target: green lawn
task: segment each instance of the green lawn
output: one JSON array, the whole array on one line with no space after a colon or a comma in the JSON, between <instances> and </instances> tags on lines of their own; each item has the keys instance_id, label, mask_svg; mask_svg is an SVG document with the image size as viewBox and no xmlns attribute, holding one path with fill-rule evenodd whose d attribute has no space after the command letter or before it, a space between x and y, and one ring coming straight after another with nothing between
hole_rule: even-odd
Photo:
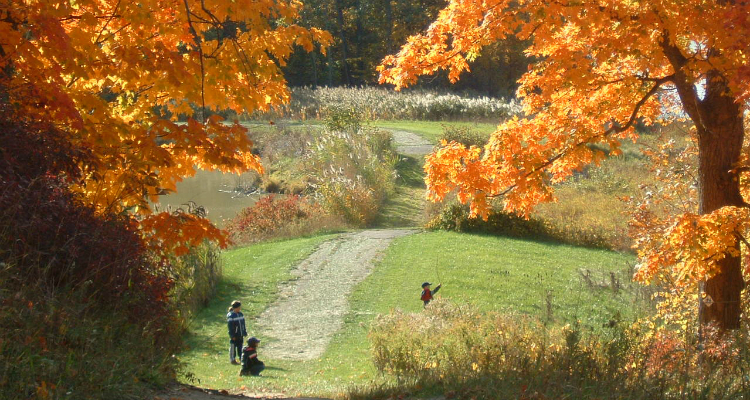
<instances>
[{"instance_id":1,"label":"green lawn","mask_svg":"<svg viewBox=\"0 0 750 400\"><path fill-rule=\"evenodd\" d=\"M250 335L257 335L252 317L257 316L276 296L276 284L290 278L288 271L296 261L308 254L321 242L333 236L325 236L254 245L225 253L225 278L230 282L222 285L218 296L196 319L189 341L191 349L180 356L186 367L200 382L201 387L233 389L244 387L251 392L283 391L288 395L342 396L348 387L383 381L369 361L368 326L376 314L396 308L418 313L422 307L419 297L421 281L443 282L444 286L438 296L460 303L471 303L483 310L500 310L517 311L547 317L546 304L547 292L551 293L552 323L579 322L585 328L596 330L619 311L626 319L634 315L634 295L628 288L615 293L609 288L587 286L579 276L578 269L591 269L594 281L608 281L610 270L620 275L633 257L617 253L514 239L443 232L425 232L395 240L372 274L356 288L350 299L351 309L345 320L345 326L334 338L322 359L305 362L292 362L266 359L261 345L259 354L269 367L260 378L241 378L236 375L238 368L228 364L224 316L229 302L235 298L244 300L244 314L249 318Z\"/></svg>"},{"instance_id":2,"label":"green lawn","mask_svg":"<svg viewBox=\"0 0 750 400\"><path fill-rule=\"evenodd\" d=\"M375 222L374 227L381 228L415 227L421 227L426 222L424 212L427 201L425 197L426 189L423 170L424 158L403 155L399 155L399 160L395 167L398 174L396 181L395 193L387 199L380 212L378 218Z\"/></svg>"},{"instance_id":3,"label":"green lawn","mask_svg":"<svg viewBox=\"0 0 750 400\"><path fill-rule=\"evenodd\" d=\"M485 133L488 135L496 130L498 124L492 123L469 122L455 121L413 121L391 120L380 120L378 121L373 121L371 125L381 128L402 130L418 134L430 142L436 144L443 131L443 126L469 127L479 132Z\"/></svg>"},{"instance_id":4,"label":"green lawn","mask_svg":"<svg viewBox=\"0 0 750 400\"><path fill-rule=\"evenodd\" d=\"M438 231L428 232L401 238L394 242L375 272L363 285L378 292L378 302L353 294L354 309L360 305L365 312L387 312L390 308L398 307L406 311L418 312L422 306L418 300L421 282L444 283L439 295L458 303L470 303L482 310L500 310L515 311L547 317L547 292L551 295L553 321L561 324L579 321L585 328L596 329L609 320L612 315L619 311L624 318L633 317L633 293L628 278L627 265L635 260L633 256L614 252L509 238ZM610 280L610 271L627 287L616 294L606 285ZM590 288L578 272L584 269L590 270L592 280L599 285Z\"/></svg>"},{"instance_id":5,"label":"green lawn","mask_svg":"<svg viewBox=\"0 0 750 400\"><path fill-rule=\"evenodd\" d=\"M402 130L414 133L421 136L432 143L437 144L439 138L443 131L443 126L464 127L469 127L483 133L489 134L495 131L497 127L497 123L459 121L420 121L398 120L377 120L369 122L370 125L381 128ZM281 120L275 122L276 125L285 126L291 128L296 128L314 125L318 126L323 124L323 121L317 120L307 120L303 121L295 120ZM267 122L261 121L248 121L241 124L251 130L257 130L274 129L275 125L271 125Z\"/></svg>"}]
</instances>

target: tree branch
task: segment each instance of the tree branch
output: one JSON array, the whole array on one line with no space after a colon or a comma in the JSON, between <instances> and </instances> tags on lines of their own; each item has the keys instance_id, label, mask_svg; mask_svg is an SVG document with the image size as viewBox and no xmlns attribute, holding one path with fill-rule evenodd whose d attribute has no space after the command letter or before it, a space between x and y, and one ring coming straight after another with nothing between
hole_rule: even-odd
<instances>
[{"instance_id":1,"label":"tree branch","mask_svg":"<svg viewBox=\"0 0 750 400\"><path fill-rule=\"evenodd\" d=\"M635 105L629 119L625 124L621 126L614 121L611 127L599 134L588 138L570 147L565 151L560 152L541 165L526 173L523 177L526 178L547 168L554 164L554 162L566 155L570 151L579 147L589 144L592 140L604 137L614 133L620 133L630 128L636 121L641 108L659 89L662 85L668 82L673 82L675 75L669 75L655 80L655 84ZM515 184L510 186L500 193L487 195L487 197L493 198L503 196L510 192L518 186Z\"/></svg>"},{"instance_id":2,"label":"tree branch","mask_svg":"<svg viewBox=\"0 0 750 400\"><path fill-rule=\"evenodd\" d=\"M664 30L659 44L674 70L674 83L684 108L693 121L702 128L705 127L701 102L698 96L694 84L696 83L687 74L684 69L687 66L688 58L684 56L679 48L674 44L670 42L669 31Z\"/></svg>"},{"instance_id":3,"label":"tree branch","mask_svg":"<svg viewBox=\"0 0 750 400\"><path fill-rule=\"evenodd\" d=\"M115 17L118 9L119 9L122 0L118 0L115 6L112 11L112 13L102 27L95 40L94 43L98 45L101 38L110 23Z\"/></svg>"},{"instance_id":4,"label":"tree branch","mask_svg":"<svg viewBox=\"0 0 750 400\"><path fill-rule=\"evenodd\" d=\"M192 22L191 15L192 14L188 4L188 0L183 0L186 12L188 25L191 33L192 34L199 53L200 64L201 80L201 122L205 123L206 120L205 115L206 110L205 103L205 72L203 56L203 50L202 46L201 39L194 27Z\"/></svg>"}]
</instances>

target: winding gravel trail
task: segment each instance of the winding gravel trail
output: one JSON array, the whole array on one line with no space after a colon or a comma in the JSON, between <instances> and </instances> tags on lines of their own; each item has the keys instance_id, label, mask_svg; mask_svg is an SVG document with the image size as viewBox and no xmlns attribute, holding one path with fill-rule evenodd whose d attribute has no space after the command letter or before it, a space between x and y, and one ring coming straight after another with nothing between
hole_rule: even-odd
<instances>
[{"instance_id":1,"label":"winding gravel trail","mask_svg":"<svg viewBox=\"0 0 750 400\"><path fill-rule=\"evenodd\" d=\"M283 284L280 288L280 298L258 317L259 326L263 335L273 339L263 344L263 351L271 359L310 360L321 356L335 333L343 326L343 318L349 309L348 298L355 285L365 279L370 273L374 265L394 238L411 234L416 230L376 229L346 234L324 243L311 255L292 270L297 279ZM423 156L432 151L434 145L412 132L389 129L393 135L398 153L413 156Z\"/></svg>"},{"instance_id":2,"label":"winding gravel trail","mask_svg":"<svg viewBox=\"0 0 750 400\"><path fill-rule=\"evenodd\" d=\"M393 133L393 139L396 144L397 152L403 154L410 156L423 156L433 151L433 144L416 134L411 132L393 129L385 129Z\"/></svg>"},{"instance_id":3,"label":"winding gravel trail","mask_svg":"<svg viewBox=\"0 0 750 400\"><path fill-rule=\"evenodd\" d=\"M263 356L272 359L309 360L322 356L335 333L343 326L343 319L349 308L348 299L354 287L368 276L393 239L415 233L414 229L373 229L345 234L322 244L315 252L296 266L292 272L298 279L282 284L280 298L258 317L259 327L264 336L272 339L263 343ZM313 398L301 398L287 399L283 394L271 395L264 393L229 394L226 390L213 390L184 385L176 385L154 396L153 400L174 399L178 400L265 399L274 398L280 400L326 400ZM407 131L387 129L392 132L398 153L416 157L423 156L433 151L433 145L416 134Z\"/></svg>"},{"instance_id":4,"label":"winding gravel trail","mask_svg":"<svg viewBox=\"0 0 750 400\"><path fill-rule=\"evenodd\" d=\"M355 285L365 279L390 243L395 238L412 234L416 230L367 230L343 235L336 239L324 243L311 255L297 266L292 272L298 279L282 284L280 298L258 317L259 326L264 336L274 338L263 344L264 354L273 359L306 360L317 358L323 354L332 337L343 326L343 318L348 310L348 298Z\"/></svg>"}]
</instances>

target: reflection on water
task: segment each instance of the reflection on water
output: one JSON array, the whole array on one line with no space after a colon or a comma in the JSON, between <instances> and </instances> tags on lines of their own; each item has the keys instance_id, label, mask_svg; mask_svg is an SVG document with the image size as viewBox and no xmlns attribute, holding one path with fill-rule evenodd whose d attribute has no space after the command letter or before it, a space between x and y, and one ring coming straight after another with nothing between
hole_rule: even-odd
<instances>
[{"instance_id":1,"label":"reflection on water","mask_svg":"<svg viewBox=\"0 0 750 400\"><path fill-rule=\"evenodd\" d=\"M238 186L243 185L247 178L236 174L230 174L213 171L198 170L195 176L187 178L177 184L177 192L160 197L160 206L163 211L167 206L178 207L191 201L205 208L208 213L207 218L220 227L224 225L223 221L231 219L244 208L254 204L262 195L256 194L247 196L234 193L228 193Z\"/></svg>"}]
</instances>

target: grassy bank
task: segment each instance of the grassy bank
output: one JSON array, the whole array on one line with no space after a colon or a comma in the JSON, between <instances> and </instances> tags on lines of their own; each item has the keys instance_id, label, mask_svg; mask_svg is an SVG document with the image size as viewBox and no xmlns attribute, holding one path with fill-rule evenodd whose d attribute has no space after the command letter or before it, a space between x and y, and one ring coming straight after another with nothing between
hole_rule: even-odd
<instances>
[{"instance_id":1,"label":"grassy bank","mask_svg":"<svg viewBox=\"0 0 750 400\"><path fill-rule=\"evenodd\" d=\"M364 282L362 290L355 292L352 300L353 310L364 313L385 312L396 307L408 312L419 312L422 307L419 296L421 282L444 283L439 296L456 303L474 304L480 311L516 311L542 318L549 318L551 323L563 324L577 321L595 331L618 312L625 318L630 318L637 312L633 305L637 287L628 283L629 265L634 259L630 256L613 252L499 237L442 232L428 232L402 238L393 243L375 272ZM619 291L612 290L610 273L614 273L621 286ZM552 310L548 314L548 302ZM372 296L373 289L378 296Z\"/></svg>"},{"instance_id":2,"label":"grassy bank","mask_svg":"<svg viewBox=\"0 0 750 400\"><path fill-rule=\"evenodd\" d=\"M228 363L228 337L226 331L225 317L228 306L233 300L238 299L243 303L243 312L247 319L248 332L252 335L258 335L253 319L272 303L278 296L278 283L294 279L289 270L300 260L311 254L319 244L336 236L334 234L297 239L263 243L224 252L225 267L222 279L218 286L216 295L204 310L198 313L190 327L186 341L187 350L180 355L180 361L186 365L186 374L182 380L210 388L238 388L244 385L256 390L252 383L260 383L256 389L288 387L282 383L286 378L283 372L290 370L294 366L288 363L272 363L273 368L269 368L263 381L241 380L237 375L238 369Z\"/></svg>"},{"instance_id":3,"label":"grassy bank","mask_svg":"<svg viewBox=\"0 0 750 400\"><path fill-rule=\"evenodd\" d=\"M424 158L400 155L395 167L398 175L393 195L386 200L374 225L379 228L402 227L420 227L425 224L427 217L424 211L427 204L425 197L425 186L423 170Z\"/></svg>"},{"instance_id":4,"label":"grassy bank","mask_svg":"<svg viewBox=\"0 0 750 400\"><path fill-rule=\"evenodd\" d=\"M291 279L289 271L295 262L311 252L317 245L332 236L325 236L259 244L226 252L224 279L217 296L195 321L189 340L190 349L179 357L201 386L260 394L264 392L284 392L289 396L302 394L340 397L352 386L373 386L383 380L376 373L370 358L370 347L367 338L370 323L376 315L398 308L408 312L420 312L419 285L424 280L443 281L444 287L438 296L459 303L474 304L482 310L516 311L541 318L554 325L579 321L584 329L597 330L619 312L624 319L631 318L637 311L633 306L636 296L630 286L624 283L616 293L609 285L610 272L615 272L620 279L632 257L616 253L510 239L443 232L431 232L412 235L394 241L372 274L356 288L350 299L350 309L343 328L333 339L323 357L305 363L266 359L261 346L260 354L269 367L259 379L237 377L238 368L229 364L227 358L227 341L223 319L228 303L236 297L244 301L243 311L249 319L248 327L251 335L259 335L252 319L277 297L277 283ZM590 270L591 285L578 272L581 268Z\"/></svg>"},{"instance_id":5,"label":"grassy bank","mask_svg":"<svg viewBox=\"0 0 750 400\"><path fill-rule=\"evenodd\" d=\"M477 122L455 121L419 121L397 120L378 120L372 122L372 126L385 129L402 130L414 133L420 136L434 144L438 143L445 127L460 128L469 128L478 132L486 134L487 137L496 130L498 123Z\"/></svg>"}]
</instances>

